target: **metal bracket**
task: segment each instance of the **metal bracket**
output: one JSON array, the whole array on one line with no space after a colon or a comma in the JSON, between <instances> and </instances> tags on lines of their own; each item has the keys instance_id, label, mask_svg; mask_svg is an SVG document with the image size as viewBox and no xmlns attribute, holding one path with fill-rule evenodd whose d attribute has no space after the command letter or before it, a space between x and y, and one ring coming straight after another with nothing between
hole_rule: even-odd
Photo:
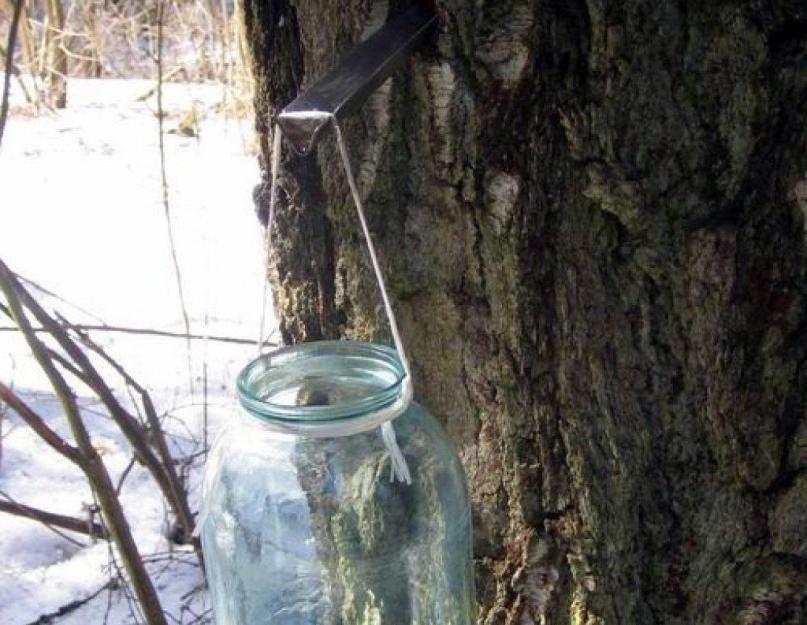
<instances>
[{"instance_id":1,"label":"metal bracket","mask_svg":"<svg viewBox=\"0 0 807 625\"><path fill-rule=\"evenodd\" d=\"M399 67L425 38L436 22L436 15L419 6L414 6L385 24L365 40L352 49L335 68L282 110L278 118L280 128L297 153L303 155L310 152L331 117L335 117L339 121L357 111L375 89Z\"/></svg>"}]
</instances>

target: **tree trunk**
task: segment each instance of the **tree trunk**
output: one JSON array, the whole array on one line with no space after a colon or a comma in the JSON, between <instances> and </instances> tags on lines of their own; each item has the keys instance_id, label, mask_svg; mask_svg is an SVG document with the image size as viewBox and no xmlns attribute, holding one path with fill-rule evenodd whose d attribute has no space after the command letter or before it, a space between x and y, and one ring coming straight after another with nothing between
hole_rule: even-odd
<instances>
[{"instance_id":1,"label":"tree trunk","mask_svg":"<svg viewBox=\"0 0 807 625\"><path fill-rule=\"evenodd\" d=\"M481 623L491 624L807 624L807 305L805 216L807 212L807 5L802 0L697 2L446 0L438 3L439 33L344 126L349 148L415 372L416 397L443 420L460 449L472 490ZM281 332L287 343L339 336L388 341L383 311L333 140L325 140L311 157L284 156L272 268ZM278 110L325 72L361 35L371 10L369 0L245 0L245 24L253 58L264 181L255 196L262 215L266 209L271 120Z\"/></svg>"}]
</instances>

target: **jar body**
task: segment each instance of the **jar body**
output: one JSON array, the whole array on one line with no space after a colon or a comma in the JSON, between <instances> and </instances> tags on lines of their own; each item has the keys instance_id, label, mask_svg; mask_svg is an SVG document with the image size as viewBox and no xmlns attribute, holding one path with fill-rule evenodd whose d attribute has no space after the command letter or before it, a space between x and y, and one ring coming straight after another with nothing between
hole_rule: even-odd
<instances>
[{"instance_id":1,"label":"jar body","mask_svg":"<svg viewBox=\"0 0 807 625\"><path fill-rule=\"evenodd\" d=\"M438 422L414 401L394 422L397 441L411 472L411 484L391 479L391 460L378 427L344 436L317 437L279 431L262 418L242 409L212 450L206 474L206 514L201 533L216 624L227 625L472 625L475 617L469 506L464 475L458 456Z\"/></svg>"}]
</instances>

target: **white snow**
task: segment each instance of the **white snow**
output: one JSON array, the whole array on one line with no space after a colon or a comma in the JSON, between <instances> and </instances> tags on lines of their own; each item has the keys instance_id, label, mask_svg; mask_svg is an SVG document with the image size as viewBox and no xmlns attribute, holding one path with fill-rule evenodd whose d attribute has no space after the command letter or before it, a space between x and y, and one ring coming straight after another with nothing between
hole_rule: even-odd
<instances>
[{"instance_id":1,"label":"white snow","mask_svg":"<svg viewBox=\"0 0 807 625\"><path fill-rule=\"evenodd\" d=\"M19 113L20 94L12 92L13 110L0 152L0 256L13 270L61 296L72 305L35 291L42 301L77 323L97 323L96 316L111 325L184 332L169 249L160 182L157 124L154 97L137 101L155 85L149 80L70 80L67 110L33 116ZM252 206L251 191L258 178L250 120L229 119L215 112L215 104L222 100L222 87L214 85L166 84L166 130L176 129L179 117L194 107L203 115L198 139L167 133L165 140L171 214L193 333L257 338L263 272L261 234ZM255 346L196 340L192 342L193 392L191 388L185 340L129 334L97 333L93 336L150 392L165 420L177 456L200 450L203 426L203 361L207 363L210 437L231 409L235 374L256 352ZM23 625L98 590L107 580L108 546L104 540L92 545L86 536L66 533L87 546L78 546L34 521L0 513L0 624ZM170 622L189 623L208 609L200 572L187 548L176 548L169 559L164 505L147 473L137 464L127 478L121 496L141 552L150 556L150 567ZM0 490L22 503L81 518L93 499L79 471L47 447L8 409L2 423ZM0 380L10 384L55 430L69 436L58 403L18 333L0 331ZM114 480L124 471L131 457L128 444L86 389L76 385L87 424ZM63 625L122 624L134 622L122 591L105 591L83 606L56 621ZM190 477L194 510L200 466L197 462ZM119 398L126 401L125 387L105 368ZM11 325L2 317L0 327Z\"/></svg>"}]
</instances>

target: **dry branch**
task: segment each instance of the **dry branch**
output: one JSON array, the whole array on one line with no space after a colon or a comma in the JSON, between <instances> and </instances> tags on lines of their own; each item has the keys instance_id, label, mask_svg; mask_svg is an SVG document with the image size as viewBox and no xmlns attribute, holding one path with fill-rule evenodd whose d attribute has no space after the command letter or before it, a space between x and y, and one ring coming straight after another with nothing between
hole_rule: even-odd
<instances>
[{"instance_id":1,"label":"dry branch","mask_svg":"<svg viewBox=\"0 0 807 625\"><path fill-rule=\"evenodd\" d=\"M4 269L8 273L8 277L16 287L16 293L26 307L59 344L76 366L48 349L37 340L45 357L52 366L54 359L58 361L96 393L117 425L128 439L141 463L147 468L154 478L187 536L191 534L193 522L182 486L177 479L169 458L167 464L156 455L150 445L151 436L155 436L154 432L150 432L132 415L121 404L81 348L71 340L66 330L48 314L34 298L17 282L15 277L0 260L0 273ZM36 335L28 325L32 338ZM113 360L105 355L107 363Z\"/></svg>"},{"instance_id":2,"label":"dry branch","mask_svg":"<svg viewBox=\"0 0 807 625\"><path fill-rule=\"evenodd\" d=\"M50 101L58 109L65 109L67 98L67 86L68 58L64 38L65 16L61 0L45 0L48 23L48 27L45 32L45 48L47 53L48 87Z\"/></svg>"},{"instance_id":3,"label":"dry branch","mask_svg":"<svg viewBox=\"0 0 807 625\"><path fill-rule=\"evenodd\" d=\"M20 416L31 429L47 444L59 454L80 467L83 460L79 450L65 441L62 437L50 428L39 415L24 402L6 385L0 382L0 399Z\"/></svg>"},{"instance_id":4,"label":"dry branch","mask_svg":"<svg viewBox=\"0 0 807 625\"><path fill-rule=\"evenodd\" d=\"M193 518L184 489L175 469L173 458L168 447L161 424L152 400L146 389L135 380L118 362L113 359L97 344L86 334L69 325L64 319L60 319L62 323L74 331L85 346L95 353L117 372L123 379L140 397L149 428L150 441L155 447L162 462L162 466L166 474L166 485L171 491L170 501L184 534L184 542L189 541L193 531ZM201 551L197 546L197 553L201 562Z\"/></svg>"},{"instance_id":5,"label":"dry branch","mask_svg":"<svg viewBox=\"0 0 807 625\"><path fill-rule=\"evenodd\" d=\"M158 596L140 555L110 476L90 437L83 420L73 392L51 358L49 351L34 333L23 308L23 301L30 312L36 316L43 325L58 327L21 286L7 266L0 259L0 286L5 296L8 309L23 333L34 356L48 378L61 404L81 458L80 466L92 487L98 502L110 535L118 549L147 621L151 625L168 625Z\"/></svg>"},{"instance_id":6,"label":"dry branch","mask_svg":"<svg viewBox=\"0 0 807 625\"><path fill-rule=\"evenodd\" d=\"M185 299L183 283L174 234L169 199L164 140L163 75L163 35L165 4L165 0L157 0L157 51L155 60L157 75L156 93L157 97L158 141L159 148L162 197L172 265L176 282L180 308L186 335L190 335L190 320ZM189 381L189 390L193 395L193 371L191 355L191 343L189 338L186 343Z\"/></svg>"},{"instance_id":7,"label":"dry branch","mask_svg":"<svg viewBox=\"0 0 807 625\"><path fill-rule=\"evenodd\" d=\"M108 539L109 535L105 527L98 523L83 519L50 512L22 504L17 502L0 499L0 511L38 521L46 525L88 535L94 538Z\"/></svg>"},{"instance_id":8,"label":"dry branch","mask_svg":"<svg viewBox=\"0 0 807 625\"><path fill-rule=\"evenodd\" d=\"M255 345L255 340L244 338L219 335L188 334L180 332L174 332L149 328L143 328L116 326L100 324L73 324L73 327L81 331L118 333L138 335L197 340L205 340L232 344ZM0 332L19 332L17 327L0 326ZM275 347L276 343L269 341L264 341L264 347ZM47 329L40 327L34 327L33 332L47 332Z\"/></svg>"},{"instance_id":9,"label":"dry branch","mask_svg":"<svg viewBox=\"0 0 807 625\"><path fill-rule=\"evenodd\" d=\"M81 607L92 600L99 595L105 590L112 590L118 588L118 580L114 578L109 580L101 587L91 594L84 598L72 601L52 612L43 615L26 625L49 625L53 623L55 618L63 617Z\"/></svg>"},{"instance_id":10,"label":"dry branch","mask_svg":"<svg viewBox=\"0 0 807 625\"><path fill-rule=\"evenodd\" d=\"M23 5L23 0L16 0L13 5L13 12L11 21L9 28L6 50L2 100L0 103L0 146L1 146L8 114L10 82L12 71L14 67L13 58L16 42L17 33Z\"/></svg>"}]
</instances>

